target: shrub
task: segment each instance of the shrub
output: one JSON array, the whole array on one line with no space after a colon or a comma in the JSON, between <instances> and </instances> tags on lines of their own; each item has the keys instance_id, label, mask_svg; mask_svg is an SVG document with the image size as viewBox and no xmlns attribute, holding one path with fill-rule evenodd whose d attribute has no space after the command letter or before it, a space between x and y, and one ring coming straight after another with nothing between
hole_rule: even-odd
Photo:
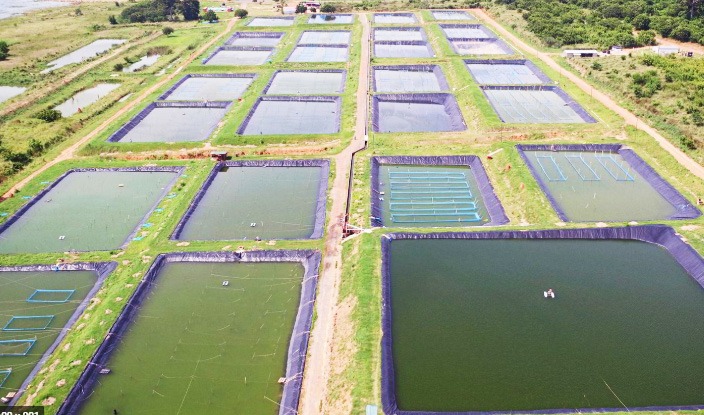
<instances>
[{"instance_id":1,"label":"shrub","mask_svg":"<svg viewBox=\"0 0 704 415\"><path fill-rule=\"evenodd\" d=\"M167 26L162 29L162 33L167 36L168 36L174 32L174 29L170 27Z\"/></svg>"},{"instance_id":2,"label":"shrub","mask_svg":"<svg viewBox=\"0 0 704 415\"><path fill-rule=\"evenodd\" d=\"M234 13L236 17L240 18L241 19L245 18L248 14L248 11L244 9L236 9Z\"/></svg>"},{"instance_id":3,"label":"shrub","mask_svg":"<svg viewBox=\"0 0 704 415\"><path fill-rule=\"evenodd\" d=\"M115 25L118 24L116 17L114 15L110 15L108 18L108 20L111 25Z\"/></svg>"},{"instance_id":4,"label":"shrub","mask_svg":"<svg viewBox=\"0 0 704 415\"><path fill-rule=\"evenodd\" d=\"M0 60L5 60L9 55L9 47L6 41L1 41L0 39Z\"/></svg>"},{"instance_id":5,"label":"shrub","mask_svg":"<svg viewBox=\"0 0 704 415\"><path fill-rule=\"evenodd\" d=\"M116 72L120 72L123 71L124 67L125 66L121 63L117 63L113 66L113 70Z\"/></svg>"},{"instance_id":6,"label":"shrub","mask_svg":"<svg viewBox=\"0 0 704 415\"><path fill-rule=\"evenodd\" d=\"M324 13L333 13L336 11L336 7L333 4L327 3L323 5L322 5L320 9L321 12Z\"/></svg>"},{"instance_id":7,"label":"shrub","mask_svg":"<svg viewBox=\"0 0 704 415\"><path fill-rule=\"evenodd\" d=\"M42 120L46 122L52 122L62 118L62 117L61 113L57 110L49 108L47 108L40 111L33 117Z\"/></svg>"},{"instance_id":8,"label":"shrub","mask_svg":"<svg viewBox=\"0 0 704 415\"><path fill-rule=\"evenodd\" d=\"M306 13L307 9L306 5L301 3L296 6L295 13L299 14L302 13Z\"/></svg>"},{"instance_id":9,"label":"shrub","mask_svg":"<svg viewBox=\"0 0 704 415\"><path fill-rule=\"evenodd\" d=\"M596 61L592 63L591 68L591 69L599 71L603 70L602 69L602 64Z\"/></svg>"}]
</instances>

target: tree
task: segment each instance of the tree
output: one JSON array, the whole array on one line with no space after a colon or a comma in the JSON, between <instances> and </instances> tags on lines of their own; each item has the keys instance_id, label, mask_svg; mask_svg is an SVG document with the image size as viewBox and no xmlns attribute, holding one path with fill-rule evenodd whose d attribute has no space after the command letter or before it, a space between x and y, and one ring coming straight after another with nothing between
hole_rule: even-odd
<instances>
[{"instance_id":1,"label":"tree","mask_svg":"<svg viewBox=\"0 0 704 415\"><path fill-rule=\"evenodd\" d=\"M162 33L167 36L168 36L174 32L174 29L170 27L167 26L162 29Z\"/></svg>"},{"instance_id":2,"label":"tree","mask_svg":"<svg viewBox=\"0 0 704 415\"><path fill-rule=\"evenodd\" d=\"M110 15L108 18L109 22L111 25L115 25L118 24L116 17L114 15Z\"/></svg>"},{"instance_id":3,"label":"tree","mask_svg":"<svg viewBox=\"0 0 704 415\"><path fill-rule=\"evenodd\" d=\"M36 113L35 118L42 120L46 122L52 122L62 118L62 113L57 110L49 108L46 108Z\"/></svg>"},{"instance_id":4,"label":"tree","mask_svg":"<svg viewBox=\"0 0 704 415\"><path fill-rule=\"evenodd\" d=\"M184 17L184 20L189 21L198 20L200 8L200 4L198 0L182 0L181 5L181 10Z\"/></svg>"},{"instance_id":5,"label":"tree","mask_svg":"<svg viewBox=\"0 0 704 415\"><path fill-rule=\"evenodd\" d=\"M248 14L248 11L244 9L236 9L234 13L236 17L240 18L241 19L245 18Z\"/></svg>"},{"instance_id":6,"label":"tree","mask_svg":"<svg viewBox=\"0 0 704 415\"><path fill-rule=\"evenodd\" d=\"M6 41L4 41L0 40L0 60L5 60L9 55L9 47Z\"/></svg>"},{"instance_id":7,"label":"tree","mask_svg":"<svg viewBox=\"0 0 704 415\"><path fill-rule=\"evenodd\" d=\"M210 22L214 22L218 21L218 17L216 13L212 10L208 10L203 16L203 20Z\"/></svg>"},{"instance_id":8,"label":"tree","mask_svg":"<svg viewBox=\"0 0 704 415\"><path fill-rule=\"evenodd\" d=\"M336 7L333 4L327 3L323 5L322 5L320 9L321 12L324 13L333 13L336 11Z\"/></svg>"},{"instance_id":9,"label":"tree","mask_svg":"<svg viewBox=\"0 0 704 415\"><path fill-rule=\"evenodd\" d=\"M302 13L306 13L307 9L307 7L305 4L301 3L300 3L296 6L295 13L299 14Z\"/></svg>"},{"instance_id":10,"label":"tree","mask_svg":"<svg viewBox=\"0 0 704 415\"><path fill-rule=\"evenodd\" d=\"M650 20L648 16L644 14L640 14L635 17L632 22L633 25L636 30L648 30L650 27Z\"/></svg>"}]
</instances>

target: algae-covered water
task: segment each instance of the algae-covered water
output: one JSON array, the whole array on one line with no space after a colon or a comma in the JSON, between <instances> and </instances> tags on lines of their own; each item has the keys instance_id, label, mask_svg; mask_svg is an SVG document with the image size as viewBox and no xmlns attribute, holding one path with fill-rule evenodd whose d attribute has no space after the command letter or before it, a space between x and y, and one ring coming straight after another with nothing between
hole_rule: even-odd
<instances>
[{"instance_id":1,"label":"algae-covered water","mask_svg":"<svg viewBox=\"0 0 704 415\"><path fill-rule=\"evenodd\" d=\"M544 240L396 240L391 245L391 289L393 352L398 404L401 409L419 411L503 411L566 408L613 408L702 404L704 360L700 345L704 344L704 290L658 245L632 241ZM550 287L556 292L556 300L546 300L542 293Z\"/></svg>"},{"instance_id":2,"label":"algae-covered water","mask_svg":"<svg viewBox=\"0 0 704 415\"><path fill-rule=\"evenodd\" d=\"M0 234L0 253L24 253L105 250L119 248L138 225L153 206L167 193L178 173L174 172L138 172L96 171L94 172L73 172L65 177L7 229Z\"/></svg>"},{"instance_id":3,"label":"algae-covered water","mask_svg":"<svg viewBox=\"0 0 704 415\"><path fill-rule=\"evenodd\" d=\"M190 240L209 240L260 239L308 239L314 231L316 213L318 206L318 191L321 185L321 167L228 167L218 173L184 227L179 239Z\"/></svg>"},{"instance_id":4,"label":"algae-covered water","mask_svg":"<svg viewBox=\"0 0 704 415\"><path fill-rule=\"evenodd\" d=\"M100 377L99 384L82 409L80 414L136 414L194 414L277 415L282 388L277 379L284 376L289 344L300 298L303 267L296 263L170 263L163 268L135 319L113 353L108 365L112 373Z\"/></svg>"},{"instance_id":5,"label":"algae-covered water","mask_svg":"<svg viewBox=\"0 0 704 415\"><path fill-rule=\"evenodd\" d=\"M77 308L96 283L97 277L95 272L87 271L34 272L30 271L17 272L12 271L0 271L0 395L5 396L8 392L17 391L46 351L53 343L64 328ZM60 294L36 294L33 299L55 300L62 299L69 300L64 302L27 302L37 290L68 290ZM43 327L48 322L48 326L42 330L3 330L3 328L34 328ZM41 316L30 323L29 316ZM8 342L8 340L28 340L29 342ZM26 350L27 354L23 356L9 356L9 354L23 354ZM3 384L3 380L8 369L11 371ZM18 320L12 317L26 317Z\"/></svg>"}]
</instances>

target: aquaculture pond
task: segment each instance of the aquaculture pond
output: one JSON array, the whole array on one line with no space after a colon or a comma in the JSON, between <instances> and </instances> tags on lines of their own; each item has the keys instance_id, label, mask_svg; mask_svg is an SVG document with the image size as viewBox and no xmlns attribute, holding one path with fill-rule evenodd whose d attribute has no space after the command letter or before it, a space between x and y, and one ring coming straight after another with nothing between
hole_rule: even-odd
<instances>
[{"instance_id":1,"label":"aquaculture pond","mask_svg":"<svg viewBox=\"0 0 704 415\"><path fill-rule=\"evenodd\" d=\"M18 392L34 374L38 363L45 360L46 354L51 352L84 307L89 294L97 289L104 277L87 265L85 270L68 270L62 265L53 267L47 266L31 266L15 268L0 267L0 395L4 396L11 392ZM106 273L114 267L106 264L102 266Z\"/></svg>"},{"instance_id":2,"label":"aquaculture pond","mask_svg":"<svg viewBox=\"0 0 704 415\"><path fill-rule=\"evenodd\" d=\"M636 168L627 161L621 153L595 149L591 151L551 151L547 148L540 151L531 151L527 145L521 152L530 168L563 220L578 221L631 221L673 219L699 216L698 210L658 176L655 185L650 181L654 173L639 157L630 151L626 156L644 169ZM672 197L664 197L672 193Z\"/></svg>"},{"instance_id":3,"label":"aquaculture pond","mask_svg":"<svg viewBox=\"0 0 704 415\"><path fill-rule=\"evenodd\" d=\"M490 219L473 173L468 166L395 165L391 164L381 164L378 172L379 194L374 195L381 203L383 215L382 222L386 226L427 227L478 226L488 223Z\"/></svg>"},{"instance_id":4,"label":"aquaculture pond","mask_svg":"<svg viewBox=\"0 0 704 415\"><path fill-rule=\"evenodd\" d=\"M106 169L95 171L74 171L67 174L48 189L0 226L0 254L13 253L62 252L73 250L84 251L118 249L124 244L150 211L167 193L178 176L178 171L121 171Z\"/></svg>"},{"instance_id":5,"label":"aquaculture pond","mask_svg":"<svg viewBox=\"0 0 704 415\"><path fill-rule=\"evenodd\" d=\"M219 165L206 183L202 196L187 214L183 227L178 229L174 238L188 240L283 239L321 238L325 212L325 195L328 168L327 161L310 161L318 165L300 166L282 161L258 162L251 166L235 165Z\"/></svg>"},{"instance_id":6,"label":"aquaculture pond","mask_svg":"<svg viewBox=\"0 0 704 415\"><path fill-rule=\"evenodd\" d=\"M547 239L523 239L527 233L493 233L492 239L483 239L485 234L472 236L434 234L424 239L417 235L385 242L385 296L384 327L384 362L383 389L385 405L395 408L391 413L410 414L419 411L462 413L473 411L530 411L557 410L568 412L606 408L624 411L628 408L702 406L701 377L704 359L699 346L704 343L704 290L660 244L661 234L654 237L658 244L629 239L580 239L581 229L574 234L537 236ZM684 261L701 271L702 258L684 245L670 228L665 244L690 257ZM636 239L642 231L619 228L613 233L633 233ZM557 298L547 299L543 292L553 288Z\"/></svg>"},{"instance_id":7,"label":"aquaculture pond","mask_svg":"<svg viewBox=\"0 0 704 415\"><path fill-rule=\"evenodd\" d=\"M92 87L84 90L76 94L66 101L54 108L56 110L60 111L63 117L68 117L83 110L82 109L96 102L114 90L119 88L120 84L114 83L100 83Z\"/></svg>"},{"instance_id":8,"label":"aquaculture pond","mask_svg":"<svg viewBox=\"0 0 704 415\"><path fill-rule=\"evenodd\" d=\"M272 263L210 262L205 259L201 262L167 262L138 291L139 303L127 308L131 315L121 321L110 347L101 348L103 355L98 358L112 373L99 376L81 398L86 400L78 414L121 414L140 413L163 414L195 413L278 414L284 386L278 380L287 376L287 358L301 295L304 267L299 263Z\"/></svg>"}]
</instances>

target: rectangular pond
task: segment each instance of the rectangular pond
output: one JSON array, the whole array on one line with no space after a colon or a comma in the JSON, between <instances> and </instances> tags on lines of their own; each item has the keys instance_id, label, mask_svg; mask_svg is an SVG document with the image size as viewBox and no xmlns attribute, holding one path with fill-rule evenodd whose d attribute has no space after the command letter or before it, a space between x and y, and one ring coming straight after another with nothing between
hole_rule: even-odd
<instances>
[{"instance_id":1,"label":"rectangular pond","mask_svg":"<svg viewBox=\"0 0 704 415\"><path fill-rule=\"evenodd\" d=\"M374 28L373 37L375 41L425 41L427 38L424 30L419 27L384 27L380 28Z\"/></svg>"},{"instance_id":2,"label":"rectangular pond","mask_svg":"<svg viewBox=\"0 0 704 415\"><path fill-rule=\"evenodd\" d=\"M285 33L286 32L235 32L225 43L225 45L234 46L276 47L281 40Z\"/></svg>"},{"instance_id":3,"label":"rectangular pond","mask_svg":"<svg viewBox=\"0 0 704 415\"><path fill-rule=\"evenodd\" d=\"M96 102L117 88L122 84L114 83L100 83L92 87L79 92L66 101L54 108L54 109L60 111L63 117L68 117L82 111L82 109Z\"/></svg>"},{"instance_id":4,"label":"rectangular pond","mask_svg":"<svg viewBox=\"0 0 704 415\"><path fill-rule=\"evenodd\" d=\"M481 86L482 90L501 120L506 123L596 123L595 119L588 114L583 108L560 88L553 86Z\"/></svg>"},{"instance_id":5,"label":"rectangular pond","mask_svg":"<svg viewBox=\"0 0 704 415\"><path fill-rule=\"evenodd\" d=\"M351 24L354 19L353 15L349 14L311 14L307 22L309 24Z\"/></svg>"},{"instance_id":6,"label":"rectangular pond","mask_svg":"<svg viewBox=\"0 0 704 415\"><path fill-rule=\"evenodd\" d=\"M157 257L105 340L91 360L58 412L66 414L131 414L140 412L156 414L201 413L232 413L274 415L281 413L279 408L297 408L312 318L320 254L315 251L255 251L238 254L231 252L204 252L163 254ZM110 374L99 374L102 369L110 369Z\"/></svg>"},{"instance_id":7,"label":"rectangular pond","mask_svg":"<svg viewBox=\"0 0 704 415\"><path fill-rule=\"evenodd\" d=\"M348 45L350 42L350 31L322 31L304 31L301 35L298 41L298 45Z\"/></svg>"},{"instance_id":8,"label":"rectangular pond","mask_svg":"<svg viewBox=\"0 0 704 415\"><path fill-rule=\"evenodd\" d=\"M270 47L240 46L223 46L215 50L209 57L206 58L201 62L205 65L238 66L257 66L262 65L267 62L273 53L274 48Z\"/></svg>"},{"instance_id":9,"label":"rectangular pond","mask_svg":"<svg viewBox=\"0 0 704 415\"><path fill-rule=\"evenodd\" d=\"M18 404L22 393L38 371L58 345L83 311L89 300L93 297L108 274L114 270L116 263L74 263L54 265L33 265L13 267L0 266L0 310L0 395L4 397L11 392L19 393L8 403L11 405ZM0 408L5 406L0 402Z\"/></svg>"},{"instance_id":10,"label":"rectangular pond","mask_svg":"<svg viewBox=\"0 0 704 415\"><path fill-rule=\"evenodd\" d=\"M701 371L704 361L699 345L704 344L704 319L700 318L704 303L704 260L669 227L657 225L620 228L420 234L390 234L382 237L382 400L384 412L400 415L424 414L571 413L624 411L624 404L631 411L701 409ZM556 296L550 300L544 293L551 288Z\"/></svg>"},{"instance_id":11,"label":"rectangular pond","mask_svg":"<svg viewBox=\"0 0 704 415\"><path fill-rule=\"evenodd\" d=\"M82 62L105 52L117 45L124 44L127 40L123 39L99 39L95 41L51 62L47 63L48 68L40 72L43 73L47 73L65 66Z\"/></svg>"},{"instance_id":12,"label":"rectangular pond","mask_svg":"<svg viewBox=\"0 0 704 415\"><path fill-rule=\"evenodd\" d=\"M246 26L253 27L264 27L287 26L293 26L295 17L254 17Z\"/></svg>"},{"instance_id":13,"label":"rectangular pond","mask_svg":"<svg viewBox=\"0 0 704 415\"><path fill-rule=\"evenodd\" d=\"M298 134L331 134L340 132L340 114L341 108L340 97L312 96L289 97L273 96L262 96L257 101L238 130L238 134L247 135L275 135Z\"/></svg>"},{"instance_id":14,"label":"rectangular pond","mask_svg":"<svg viewBox=\"0 0 704 415\"><path fill-rule=\"evenodd\" d=\"M373 23L378 24L413 24L418 23L418 21L413 13L375 13L373 19Z\"/></svg>"},{"instance_id":15,"label":"rectangular pond","mask_svg":"<svg viewBox=\"0 0 704 415\"><path fill-rule=\"evenodd\" d=\"M10 99L23 93L27 88L22 87L6 86L0 86L0 103L1 103Z\"/></svg>"},{"instance_id":16,"label":"rectangular pond","mask_svg":"<svg viewBox=\"0 0 704 415\"><path fill-rule=\"evenodd\" d=\"M474 16L464 11L452 10L432 10L431 13L433 17L437 20L475 20Z\"/></svg>"},{"instance_id":17,"label":"rectangular pond","mask_svg":"<svg viewBox=\"0 0 704 415\"><path fill-rule=\"evenodd\" d=\"M414 92L438 92L445 91L449 89L448 85L440 67L436 65L399 65L397 66L378 66L372 67L373 87L375 92L393 93Z\"/></svg>"},{"instance_id":18,"label":"rectangular pond","mask_svg":"<svg viewBox=\"0 0 704 415\"><path fill-rule=\"evenodd\" d=\"M295 47L291 54L290 54L286 62L346 62L348 58L348 46L344 45L300 45Z\"/></svg>"},{"instance_id":19,"label":"rectangular pond","mask_svg":"<svg viewBox=\"0 0 704 415\"><path fill-rule=\"evenodd\" d=\"M434 53L429 43L424 41L374 41L374 56L380 58L414 58L435 57Z\"/></svg>"},{"instance_id":20,"label":"rectangular pond","mask_svg":"<svg viewBox=\"0 0 704 415\"><path fill-rule=\"evenodd\" d=\"M282 70L276 72L267 86L264 90L263 94L276 95L307 95L330 94L340 94L344 89L346 71L342 70Z\"/></svg>"},{"instance_id":21,"label":"rectangular pond","mask_svg":"<svg viewBox=\"0 0 704 415\"><path fill-rule=\"evenodd\" d=\"M453 39L449 41L451 46L456 53L462 55L513 55L517 53L506 43L499 39Z\"/></svg>"},{"instance_id":22,"label":"rectangular pond","mask_svg":"<svg viewBox=\"0 0 704 415\"><path fill-rule=\"evenodd\" d=\"M452 131L465 131L466 127L461 112L453 95L440 93L430 93L426 94L380 94L372 97L372 127L375 132L429 132Z\"/></svg>"},{"instance_id":23,"label":"rectangular pond","mask_svg":"<svg viewBox=\"0 0 704 415\"><path fill-rule=\"evenodd\" d=\"M552 83L551 79L547 76L531 62L527 60L465 60L466 66L473 78L478 84L491 85L522 85L541 84Z\"/></svg>"},{"instance_id":24,"label":"rectangular pond","mask_svg":"<svg viewBox=\"0 0 704 415\"><path fill-rule=\"evenodd\" d=\"M183 77L178 82L162 95L158 98L160 100L187 101L234 101L241 97L257 75L249 72L249 74L190 74Z\"/></svg>"},{"instance_id":25,"label":"rectangular pond","mask_svg":"<svg viewBox=\"0 0 704 415\"><path fill-rule=\"evenodd\" d=\"M230 107L231 102L153 102L112 135L107 141L114 142L176 142L205 141L215 129Z\"/></svg>"},{"instance_id":26,"label":"rectangular pond","mask_svg":"<svg viewBox=\"0 0 704 415\"><path fill-rule=\"evenodd\" d=\"M151 211L169 191L183 168L179 167L136 167L134 168L86 169L71 169L37 195L0 226L0 254L108 250L121 248L131 239L136 227L141 224Z\"/></svg>"},{"instance_id":27,"label":"rectangular pond","mask_svg":"<svg viewBox=\"0 0 704 415\"><path fill-rule=\"evenodd\" d=\"M634 221L680 219L692 219L700 216L701 212L695 207L632 150L616 145L518 145L518 150L558 214L562 220L580 222L613 221Z\"/></svg>"},{"instance_id":28,"label":"rectangular pond","mask_svg":"<svg viewBox=\"0 0 704 415\"><path fill-rule=\"evenodd\" d=\"M371 198L372 204L372 226L435 227L456 227L506 224L508 220L478 157L474 156L378 156L372 158Z\"/></svg>"},{"instance_id":29,"label":"rectangular pond","mask_svg":"<svg viewBox=\"0 0 704 415\"><path fill-rule=\"evenodd\" d=\"M218 164L211 173L172 235L172 239L184 240L299 239L316 239L322 237L325 218L329 160L263 160L259 161L226 162Z\"/></svg>"}]
</instances>

